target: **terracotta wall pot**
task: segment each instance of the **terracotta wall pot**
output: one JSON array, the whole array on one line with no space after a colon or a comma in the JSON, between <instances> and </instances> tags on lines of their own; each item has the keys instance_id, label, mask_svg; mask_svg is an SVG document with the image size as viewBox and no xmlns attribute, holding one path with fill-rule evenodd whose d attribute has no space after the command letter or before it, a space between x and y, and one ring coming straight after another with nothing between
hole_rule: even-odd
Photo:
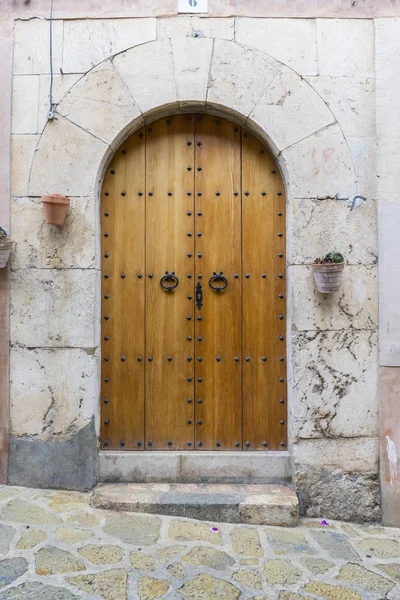
<instances>
[{"instance_id":1,"label":"terracotta wall pot","mask_svg":"<svg viewBox=\"0 0 400 600\"><path fill-rule=\"evenodd\" d=\"M328 263L324 264L313 264L312 267L315 281L318 291L322 293L331 293L339 290L341 281L342 274L344 267L344 263Z\"/></svg>"},{"instance_id":2,"label":"terracotta wall pot","mask_svg":"<svg viewBox=\"0 0 400 600\"><path fill-rule=\"evenodd\" d=\"M0 268L4 268L6 265L8 261L13 245L13 241L9 238L2 241L0 239Z\"/></svg>"},{"instance_id":3,"label":"terracotta wall pot","mask_svg":"<svg viewBox=\"0 0 400 600\"><path fill-rule=\"evenodd\" d=\"M45 222L49 224L63 225L70 201L70 199L60 194L53 194L48 196L42 196L42 205L44 210L45 216Z\"/></svg>"}]
</instances>

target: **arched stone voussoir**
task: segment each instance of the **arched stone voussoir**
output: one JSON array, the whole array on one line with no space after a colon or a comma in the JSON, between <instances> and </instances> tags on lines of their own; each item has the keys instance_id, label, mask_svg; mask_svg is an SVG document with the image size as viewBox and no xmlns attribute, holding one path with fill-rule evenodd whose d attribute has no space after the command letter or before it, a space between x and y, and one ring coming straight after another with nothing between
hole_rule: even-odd
<instances>
[{"instance_id":1,"label":"arched stone voussoir","mask_svg":"<svg viewBox=\"0 0 400 600\"><path fill-rule=\"evenodd\" d=\"M356 178L350 152L342 132L338 124L333 124L315 133L285 149L280 156L280 163L283 159L285 171L288 175L290 196L294 198L304 198L349 197L356 193Z\"/></svg>"},{"instance_id":2,"label":"arched stone voussoir","mask_svg":"<svg viewBox=\"0 0 400 600\"><path fill-rule=\"evenodd\" d=\"M108 145L63 117L59 115L53 120L48 122L41 137L33 160L29 184L29 196L39 196L51 193L59 193L72 196L90 196L96 192L98 174L103 171L101 166L107 159L110 149Z\"/></svg>"},{"instance_id":3,"label":"arched stone voussoir","mask_svg":"<svg viewBox=\"0 0 400 600\"><path fill-rule=\"evenodd\" d=\"M66 94L58 106L57 112L102 140L109 144L127 128L131 128L133 124L139 125L143 117L131 94L110 60L106 60L90 71L75 84Z\"/></svg>"}]
</instances>

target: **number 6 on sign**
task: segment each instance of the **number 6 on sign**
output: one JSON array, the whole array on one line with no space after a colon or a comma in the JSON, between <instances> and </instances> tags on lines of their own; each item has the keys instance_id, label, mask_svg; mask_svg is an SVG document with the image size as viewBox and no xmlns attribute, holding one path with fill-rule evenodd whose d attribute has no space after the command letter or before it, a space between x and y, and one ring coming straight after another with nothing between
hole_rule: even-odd
<instances>
[{"instance_id":1,"label":"number 6 on sign","mask_svg":"<svg viewBox=\"0 0 400 600\"><path fill-rule=\"evenodd\" d=\"M178 13L206 13L208 10L208 0L178 0Z\"/></svg>"}]
</instances>

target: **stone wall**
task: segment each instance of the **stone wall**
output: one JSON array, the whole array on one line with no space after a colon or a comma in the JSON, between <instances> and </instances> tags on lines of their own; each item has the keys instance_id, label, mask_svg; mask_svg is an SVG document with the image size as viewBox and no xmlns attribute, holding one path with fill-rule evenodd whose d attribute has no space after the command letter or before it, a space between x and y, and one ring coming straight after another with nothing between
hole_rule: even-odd
<instances>
[{"instance_id":1,"label":"stone wall","mask_svg":"<svg viewBox=\"0 0 400 600\"><path fill-rule=\"evenodd\" d=\"M366 19L282 19L171 17L138 19L56 20L53 29L56 119L47 123L49 81L48 22L42 19L15 22L12 129L12 170L11 233L16 242L11 264L11 441L10 480L15 483L54 486L54 469L62 471L85 451L85 468L77 469L74 481L57 479L57 485L84 489L93 485L96 478L96 423L98 419L99 319L99 258L98 191L105 163L124 137L142 123L164 114L194 109L221 114L247 126L269 144L280 165L287 185L288 207L287 231L290 440L294 475L305 513L365 521L379 519L378 451L377 258L376 211L374 22ZM318 294L313 283L310 264L313 258L335 248L343 252L347 260L341 291L331 297ZM71 207L63 229L44 225L39 195L55 191L71 196ZM346 199L357 191L368 200L351 212ZM34 454L40 468L34 475L28 457ZM47 457L57 446L51 466Z\"/></svg>"}]
</instances>

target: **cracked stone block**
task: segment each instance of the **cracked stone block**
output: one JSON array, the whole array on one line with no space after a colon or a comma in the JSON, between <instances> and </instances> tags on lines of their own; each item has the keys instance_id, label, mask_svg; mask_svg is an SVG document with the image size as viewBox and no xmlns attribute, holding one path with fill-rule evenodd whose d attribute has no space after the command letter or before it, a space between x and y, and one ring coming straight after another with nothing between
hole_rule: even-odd
<instances>
[{"instance_id":1,"label":"cracked stone block","mask_svg":"<svg viewBox=\"0 0 400 600\"><path fill-rule=\"evenodd\" d=\"M32 162L34 157L37 145L41 137L33 134L29 135L11 135L11 196L28 196L29 180ZM42 195L41 191L38 195Z\"/></svg>"},{"instance_id":2,"label":"cracked stone block","mask_svg":"<svg viewBox=\"0 0 400 600\"><path fill-rule=\"evenodd\" d=\"M247 569L242 569L233 574L233 579L244 586L250 588L258 590L262 590L262 581L260 573Z\"/></svg>"},{"instance_id":3,"label":"cracked stone block","mask_svg":"<svg viewBox=\"0 0 400 600\"><path fill-rule=\"evenodd\" d=\"M10 544L13 539L16 532L14 528L6 525L0 524L0 556L8 553L10 546Z\"/></svg>"},{"instance_id":4,"label":"cracked stone block","mask_svg":"<svg viewBox=\"0 0 400 600\"><path fill-rule=\"evenodd\" d=\"M278 72L269 84L266 90L249 117L261 131L265 131L272 142L273 148L276 153L301 140L329 125L335 123L335 117L311 86L296 73L281 64Z\"/></svg>"},{"instance_id":5,"label":"cracked stone block","mask_svg":"<svg viewBox=\"0 0 400 600\"><path fill-rule=\"evenodd\" d=\"M90 544L83 547L78 550L80 554L89 560L92 564L101 565L114 564L119 563L122 559L124 555L123 551L120 547L111 545L103 545L99 546Z\"/></svg>"},{"instance_id":6,"label":"cracked stone block","mask_svg":"<svg viewBox=\"0 0 400 600\"><path fill-rule=\"evenodd\" d=\"M141 570L154 571L155 569L154 561L152 557L146 554L139 552L131 552L130 556L132 568L136 570Z\"/></svg>"},{"instance_id":7,"label":"cracked stone block","mask_svg":"<svg viewBox=\"0 0 400 600\"><path fill-rule=\"evenodd\" d=\"M341 331L317 331L299 332L293 336L293 367L294 381L301 381L301 385L295 387L293 408L293 433L301 438L373 436L377 435L378 417L377 376L377 335L375 331L357 331L350 329Z\"/></svg>"},{"instance_id":8,"label":"cracked stone block","mask_svg":"<svg viewBox=\"0 0 400 600\"><path fill-rule=\"evenodd\" d=\"M26 183L18 187L18 172L13 179L15 182L13 195L26 196L40 196L53 193L55 189L67 196L73 196L82 197L95 195L97 182L103 163L107 160L108 145L60 115L47 124L36 150L33 162L31 158L21 180L23 182L28 180L30 166L32 162L28 194ZM86 159L90 155L90 160Z\"/></svg>"},{"instance_id":9,"label":"cracked stone block","mask_svg":"<svg viewBox=\"0 0 400 600\"><path fill-rule=\"evenodd\" d=\"M140 110L144 113L161 106L176 102L175 80L171 48L169 40L162 40L149 44L145 44L129 50L116 56L113 60L114 65L136 102Z\"/></svg>"},{"instance_id":10,"label":"cracked stone block","mask_svg":"<svg viewBox=\"0 0 400 600\"><path fill-rule=\"evenodd\" d=\"M107 534L112 535L118 538L122 541L138 545L151 545L156 542L160 534L161 520L156 517L143 517L122 515L112 516L107 517L104 529Z\"/></svg>"},{"instance_id":11,"label":"cracked stone block","mask_svg":"<svg viewBox=\"0 0 400 600\"><path fill-rule=\"evenodd\" d=\"M105 61L92 70L74 85L63 98L57 108L57 112L103 141L109 144L126 129L131 128L132 124L141 122L141 113L130 93L111 61ZM103 118L107 112L107 119Z\"/></svg>"},{"instance_id":12,"label":"cracked stone block","mask_svg":"<svg viewBox=\"0 0 400 600\"><path fill-rule=\"evenodd\" d=\"M316 20L308 19L284 19L274 18L269 19L241 18L236 21L236 42L251 47L271 56L280 61L301 75L316 75L318 71L317 64Z\"/></svg>"},{"instance_id":13,"label":"cracked stone block","mask_svg":"<svg viewBox=\"0 0 400 600\"><path fill-rule=\"evenodd\" d=\"M43 74L39 76L39 96L38 121L38 131L41 133L48 122L47 115L50 108L50 75ZM53 84L52 91L53 107L59 104L61 100L68 91L82 76L80 73L66 74L53 73Z\"/></svg>"},{"instance_id":14,"label":"cracked stone block","mask_svg":"<svg viewBox=\"0 0 400 600\"><path fill-rule=\"evenodd\" d=\"M73 600L77 597L68 590L64 588L47 585L35 582L22 583L16 587L10 588L6 591L2 593L0 591L0 600L32 600L33 598L37 600Z\"/></svg>"},{"instance_id":15,"label":"cracked stone block","mask_svg":"<svg viewBox=\"0 0 400 600\"><path fill-rule=\"evenodd\" d=\"M251 113L263 93L268 87L280 67L279 63L273 59L259 52L249 49L244 52L242 47L235 43L221 40L215 40L214 51L211 67L209 87L207 97L207 102L216 105L220 105L234 110L246 117Z\"/></svg>"},{"instance_id":16,"label":"cracked stone block","mask_svg":"<svg viewBox=\"0 0 400 600\"><path fill-rule=\"evenodd\" d=\"M311 535L323 549L327 551L332 558L358 562L361 560L355 549L353 548L345 535L332 531L321 531L311 530Z\"/></svg>"},{"instance_id":17,"label":"cracked stone block","mask_svg":"<svg viewBox=\"0 0 400 600\"><path fill-rule=\"evenodd\" d=\"M30 350L22 348L14 348L11 353L11 374L10 403L11 431L13 436L37 436L42 440L52 440L54 435L65 441L90 422L93 417L95 404L97 400L96 392L97 386L96 378L97 370L95 356L79 349L57 349L45 350L40 349ZM29 411L23 410L23 406L30 406ZM75 505L69 508L73 510L80 507Z\"/></svg>"},{"instance_id":18,"label":"cracked stone block","mask_svg":"<svg viewBox=\"0 0 400 600\"><path fill-rule=\"evenodd\" d=\"M394 586L395 584L388 579L369 570L359 565L348 563L341 568L337 578L341 581L347 582L364 590L386 595Z\"/></svg>"},{"instance_id":19,"label":"cracked stone block","mask_svg":"<svg viewBox=\"0 0 400 600\"><path fill-rule=\"evenodd\" d=\"M16 20L14 27L14 37L13 70L14 74L29 74L50 73L49 49L50 37L50 32L49 21L44 19L30 19L28 20ZM62 47L63 29L64 23L60 20L54 20L52 28L53 46L53 70L57 73L62 65Z\"/></svg>"},{"instance_id":20,"label":"cracked stone block","mask_svg":"<svg viewBox=\"0 0 400 600\"><path fill-rule=\"evenodd\" d=\"M305 537L301 534L283 531L279 530L265 529L265 534L270 545L276 555L295 554L315 554L315 550L309 545Z\"/></svg>"},{"instance_id":21,"label":"cracked stone block","mask_svg":"<svg viewBox=\"0 0 400 600\"><path fill-rule=\"evenodd\" d=\"M317 19L318 66L320 75L359 77L374 77L374 25L372 20L366 19Z\"/></svg>"},{"instance_id":22,"label":"cracked stone block","mask_svg":"<svg viewBox=\"0 0 400 600\"><path fill-rule=\"evenodd\" d=\"M235 564L235 560L230 555L223 551L212 548L199 546L191 549L191 551L181 559L186 563L208 567L219 570L223 570Z\"/></svg>"},{"instance_id":23,"label":"cracked stone block","mask_svg":"<svg viewBox=\"0 0 400 600\"><path fill-rule=\"evenodd\" d=\"M194 16L183 16L173 17L157 18L157 39L171 38L175 39L179 37L190 37L196 34L200 37L216 38L230 40L234 40L234 19L230 18L206 18Z\"/></svg>"},{"instance_id":24,"label":"cracked stone block","mask_svg":"<svg viewBox=\"0 0 400 600\"><path fill-rule=\"evenodd\" d=\"M346 587L327 584L319 581L311 581L304 587L304 591L315 594L319 596L328 600L362 600L362 597L356 592Z\"/></svg>"},{"instance_id":25,"label":"cracked stone block","mask_svg":"<svg viewBox=\"0 0 400 600\"><path fill-rule=\"evenodd\" d=\"M213 524L207 523L183 521L171 521L168 534L170 538L180 541L204 541L216 545L222 545L221 531L215 533L211 531Z\"/></svg>"},{"instance_id":26,"label":"cracked stone block","mask_svg":"<svg viewBox=\"0 0 400 600\"><path fill-rule=\"evenodd\" d=\"M188 548L185 546L166 546L168 547L158 549L156 552L158 557L159 561L164 564L176 556L180 553L186 550Z\"/></svg>"},{"instance_id":27,"label":"cracked stone block","mask_svg":"<svg viewBox=\"0 0 400 600\"><path fill-rule=\"evenodd\" d=\"M345 200L328 199L324 200L308 199L292 199L287 209L288 229L290 236L290 245L288 253L288 259L290 264L311 264L316 257L323 255L327 247L340 249L346 260L351 265L375 265L377 261L377 202L370 198L359 207L351 211ZM368 231L368 235L365 235L364 231ZM333 294L334 299L338 294ZM307 235L303 234L307 230Z\"/></svg>"},{"instance_id":28,"label":"cracked stone block","mask_svg":"<svg viewBox=\"0 0 400 600\"><path fill-rule=\"evenodd\" d=\"M289 268L292 285L293 322L297 330L302 331L329 330L336 330L353 328L361 330L374 329L378 326L378 270L377 265L346 265L343 270L340 290L330 294L320 294L315 283L311 266L296 265ZM325 248L329 242L325 241Z\"/></svg>"},{"instance_id":29,"label":"cracked stone block","mask_svg":"<svg viewBox=\"0 0 400 600\"><path fill-rule=\"evenodd\" d=\"M35 557L36 575L43 576L66 573L77 571L82 571L86 570L85 565L81 562L70 552L51 546L47 546L42 548L36 553Z\"/></svg>"},{"instance_id":30,"label":"cracked stone block","mask_svg":"<svg viewBox=\"0 0 400 600\"><path fill-rule=\"evenodd\" d=\"M56 515L52 514L39 506L25 502L26 501L16 499L11 501L3 507L0 513L0 519L4 521L12 521L32 525L40 525L44 524L53 525L61 523L61 519Z\"/></svg>"},{"instance_id":31,"label":"cracked stone block","mask_svg":"<svg viewBox=\"0 0 400 600\"><path fill-rule=\"evenodd\" d=\"M27 550L32 548L36 546L47 539L47 535L43 531L34 529L30 529L25 532L21 537L16 546L17 550Z\"/></svg>"},{"instance_id":32,"label":"cracked stone block","mask_svg":"<svg viewBox=\"0 0 400 600\"><path fill-rule=\"evenodd\" d=\"M365 554L372 555L373 557L382 558L395 558L400 557L400 544L397 540L391 539L386 539L374 538L370 537L372 538L367 538L358 543L358 548Z\"/></svg>"},{"instance_id":33,"label":"cracked stone block","mask_svg":"<svg viewBox=\"0 0 400 600\"><path fill-rule=\"evenodd\" d=\"M387 564L379 564L375 566L380 570L384 572L388 575L398 583L400 583L400 564L398 563L391 563Z\"/></svg>"},{"instance_id":34,"label":"cracked stone block","mask_svg":"<svg viewBox=\"0 0 400 600\"><path fill-rule=\"evenodd\" d=\"M282 157L285 164L285 170L289 175L290 179L289 184L291 197L304 198L333 198L337 196L347 198L356 193L356 177L351 155L346 141L338 124L333 124L317 132L285 149L282 153Z\"/></svg>"},{"instance_id":35,"label":"cracked stone block","mask_svg":"<svg viewBox=\"0 0 400 600\"><path fill-rule=\"evenodd\" d=\"M183 567L179 564L176 564L176 563L171 565L167 566L167 571L174 577L178 579L182 579L186 577L188 575L187 574Z\"/></svg>"},{"instance_id":36,"label":"cracked stone block","mask_svg":"<svg viewBox=\"0 0 400 600\"><path fill-rule=\"evenodd\" d=\"M332 562L323 559L313 558L301 558L300 560L301 564L305 567L314 575L323 574L327 572L327 571L335 566Z\"/></svg>"},{"instance_id":37,"label":"cracked stone block","mask_svg":"<svg viewBox=\"0 0 400 600\"><path fill-rule=\"evenodd\" d=\"M16 134L37 134L38 129L39 75L23 76L16 75L13 77L12 90L12 112L11 133Z\"/></svg>"},{"instance_id":38,"label":"cracked stone block","mask_svg":"<svg viewBox=\"0 0 400 600\"><path fill-rule=\"evenodd\" d=\"M301 572L289 561L278 559L271 559L266 562L264 566L264 574L269 584L275 584L284 585L295 584L301 576Z\"/></svg>"},{"instance_id":39,"label":"cracked stone block","mask_svg":"<svg viewBox=\"0 0 400 600\"><path fill-rule=\"evenodd\" d=\"M255 529L244 527L236 527L232 530L231 537L234 554L236 554L253 557L262 557L264 554L261 545L258 531Z\"/></svg>"},{"instance_id":40,"label":"cracked stone block","mask_svg":"<svg viewBox=\"0 0 400 600\"><path fill-rule=\"evenodd\" d=\"M134 46L154 40L156 36L156 19L152 18L128 19L96 19L66 20L64 24L63 73L84 73L109 57Z\"/></svg>"},{"instance_id":41,"label":"cracked stone block","mask_svg":"<svg viewBox=\"0 0 400 600\"><path fill-rule=\"evenodd\" d=\"M47 347L61 347L68 346L85 348L95 348L98 344L98 335L96 331L97 317L96 296L98 273L94 270L72 269L68 270L38 269L28 269L12 272L11 281L11 302L10 325L12 343L32 348Z\"/></svg>"},{"instance_id":42,"label":"cracked stone block","mask_svg":"<svg viewBox=\"0 0 400 600\"><path fill-rule=\"evenodd\" d=\"M207 94L207 89L210 67L213 45L213 41L210 39L179 37L171 40L173 61L175 70L175 78L177 90L177 96L178 100L188 100L205 102Z\"/></svg>"},{"instance_id":43,"label":"cracked stone block","mask_svg":"<svg viewBox=\"0 0 400 600\"><path fill-rule=\"evenodd\" d=\"M139 579L138 586L138 591L140 600L154 600L162 596L167 593L170 587L170 583L168 580L151 578L152 577L143 577Z\"/></svg>"},{"instance_id":44,"label":"cracked stone block","mask_svg":"<svg viewBox=\"0 0 400 600\"><path fill-rule=\"evenodd\" d=\"M7 586L13 582L25 573L28 569L28 563L26 559L19 557L14 558L6 559L0 561L0 588Z\"/></svg>"},{"instance_id":45,"label":"cracked stone block","mask_svg":"<svg viewBox=\"0 0 400 600\"><path fill-rule=\"evenodd\" d=\"M200 574L187 581L177 592L186 600L192 600L204 598L208 598L211 600L235 600L239 598L241 594L240 590L230 583L226 581L218 579L208 574Z\"/></svg>"},{"instance_id":46,"label":"cracked stone block","mask_svg":"<svg viewBox=\"0 0 400 600\"><path fill-rule=\"evenodd\" d=\"M66 544L74 544L88 539L93 536L93 532L88 530L84 530L78 529L71 527L63 527L56 530L55 534L58 539L62 542Z\"/></svg>"},{"instance_id":47,"label":"cracked stone block","mask_svg":"<svg viewBox=\"0 0 400 600\"><path fill-rule=\"evenodd\" d=\"M108 570L97 574L83 575L67 578L67 582L90 594L97 594L105 600L125 600L127 593L127 574L125 570L120 569L116 570Z\"/></svg>"},{"instance_id":48,"label":"cracked stone block","mask_svg":"<svg viewBox=\"0 0 400 600\"><path fill-rule=\"evenodd\" d=\"M95 222L95 203L93 197L72 198L63 227L49 225L44 222L42 203L38 198L19 197L11 202L11 234L14 241L13 251L11 257L11 269L30 268L55 268L59 269L76 268L94 268L96 255ZM80 240L79 244L75 243L78 238Z\"/></svg>"}]
</instances>

